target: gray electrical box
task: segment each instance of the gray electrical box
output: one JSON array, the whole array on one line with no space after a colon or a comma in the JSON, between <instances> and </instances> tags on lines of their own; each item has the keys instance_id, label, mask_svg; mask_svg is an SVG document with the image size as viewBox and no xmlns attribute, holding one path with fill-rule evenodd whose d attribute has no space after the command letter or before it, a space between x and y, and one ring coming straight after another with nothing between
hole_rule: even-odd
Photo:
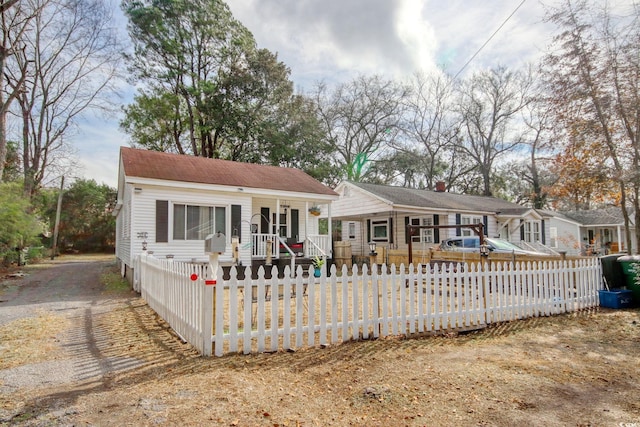
<instances>
[{"instance_id":1,"label":"gray electrical box","mask_svg":"<svg viewBox=\"0 0 640 427\"><path fill-rule=\"evenodd\" d=\"M204 253L221 253L225 252L226 248L226 239L224 234L217 232L218 233L208 235L204 241Z\"/></svg>"}]
</instances>

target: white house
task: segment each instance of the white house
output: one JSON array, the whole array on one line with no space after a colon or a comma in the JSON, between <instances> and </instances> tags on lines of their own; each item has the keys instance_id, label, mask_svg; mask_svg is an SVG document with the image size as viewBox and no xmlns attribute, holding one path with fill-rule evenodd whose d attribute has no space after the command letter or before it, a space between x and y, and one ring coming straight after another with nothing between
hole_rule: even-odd
<instances>
[{"instance_id":1,"label":"white house","mask_svg":"<svg viewBox=\"0 0 640 427\"><path fill-rule=\"evenodd\" d=\"M444 184L439 183L436 191L382 185L348 182L342 182L335 188L340 198L332 204L333 219L342 221L342 240L351 242L353 255L367 255L370 242L376 242L377 248L408 249L409 236L406 225L465 225L483 223L486 236L503 238L526 248L555 253L549 246L549 216L545 213L497 198L444 192ZM474 230L455 228L421 229L419 235L412 236L413 248L424 249L438 246L442 240L458 235L472 235Z\"/></svg>"},{"instance_id":2,"label":"white house","mask_svg":"<svg viewBox=\"0 0 640 427\"><path fill-rule=\"evenodd\" d=\"M272 258L275 265L280 258L287 258L287 264L299 257L326 256L331 258L331 220L328 221L328 234L320 234L318 216L311 215L320 207L331 216L331 202L339 197L334 191L300 170L143 150L122 147L120 151L117 204L114 214L116 218L116 254L123 275L130 275L135 257L145 249L153 252L156 256L190 260L206 260L203 241L207 235L220 232L226 237L226 250L220 256L220 263L251 265Z\"/></svg>"},{"instance_id":3,"label":"white house","mask_svg":"<svg viewBox=\"0 0 640 427\"><path fill-rule=\"evenodd\" d=\"M555 250L559 252L564 252L569 255L581 255L586 253L581 240L581 229L582 225L576 220L562 213L544 210L543 213L549 218L547 222L549 227L549 232L548 245Z\"/></svg>"},{"instance_id":4,"label":"white house","mask_svg":"<svg viewBox=\"0 0 640 427\"><path fill-rule=\"evenodd\" d=\"M607 207L609 208L564 212L563 217L579 225L579 230L575 237L578 242L583 254L602 254L610 252L617 252L622 251L630 253L637 253L638 248L632 247L635 243L636 228L633 222L634 215L632 210L629 212L630 220L631 246L630 251L625 242L625 227L622 209L618 207Z\"/></svg>"}]
</instances>

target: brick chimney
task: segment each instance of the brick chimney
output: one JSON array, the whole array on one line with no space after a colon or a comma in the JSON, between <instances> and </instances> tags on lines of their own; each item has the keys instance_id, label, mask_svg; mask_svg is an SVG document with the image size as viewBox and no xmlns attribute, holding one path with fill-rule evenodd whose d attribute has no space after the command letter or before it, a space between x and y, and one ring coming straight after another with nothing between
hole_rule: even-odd
<instances>
[{"instance_id":1,"label":"brick chimney","mask_svg":"<svg viewBox=\"0 0 640 427\"><path fill-rule=\"evenodd\" d=\"M435 187L435 191L438 192L445 192L446 190L446 185L444 181L437 181Z\"/></svg>"}]
</instances>

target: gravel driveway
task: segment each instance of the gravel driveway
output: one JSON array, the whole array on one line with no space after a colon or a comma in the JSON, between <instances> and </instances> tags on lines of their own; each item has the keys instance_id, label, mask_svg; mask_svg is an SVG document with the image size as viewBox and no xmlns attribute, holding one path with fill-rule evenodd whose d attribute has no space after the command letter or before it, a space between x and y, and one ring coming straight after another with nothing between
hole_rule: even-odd
<instances>
[{"instance_id":1,"label":"gravel driveway","mask_svg":"<svg viewBox=\"0 0 640 427\"><path fill-rule=\"evenodd\" d=\"M45 314L43 321L59 322L61 328L53 339L60 348L60 355L52 360L24 364L0 371L0 393L9 393L21 389L60 385L77 381L88 381L99 380L109 373L124 369L130 369L140 366L142 362L134 360L113 360L104 356L101 346L105 344L104 332L94 325L93 319L114 309L137 295L130 293L104 293L104 286L100 281L101 274L114 265L113 257L104 256L85 258L66 258L34 266L29 266L5 276L0 283L0 327L13 323L23 324L30 319L35 322Z\"/></svg>"}]
</instances>

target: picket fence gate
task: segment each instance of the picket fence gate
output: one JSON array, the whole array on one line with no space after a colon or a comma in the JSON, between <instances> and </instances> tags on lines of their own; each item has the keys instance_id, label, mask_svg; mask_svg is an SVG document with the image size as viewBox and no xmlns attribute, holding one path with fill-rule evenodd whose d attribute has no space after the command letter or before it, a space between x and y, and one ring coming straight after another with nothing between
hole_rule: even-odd
<instances>
[{"instance_id":1,"label":"picket fence gate","mask_svg":"<svg viewBox=\"0 0 640 427\"><path fill-rule=\"evenodd\" d=\"M207 285L208 266L141 255L136 264L137 288L150 307L166 320L176 333L206 356L240 352L245 353L286 350L308 346L323 346L344 341L433 332L479 329L491 324L538 316L547 316L598 306L598 290L602 288L601 267L597 258L557 261L473 264L453 264L438 266L379 266L337 270L334 266L318 278L299 267L292 278L287 271L281 279L274 268L270 279L266 279L262 269L257 280L252 280L250 269L246 269L243 280L237 278L236 270L232 267L229 280L217 280L217 285ZM223 277L221 268L217 277Z\"/></svg>"}]
</instances>

